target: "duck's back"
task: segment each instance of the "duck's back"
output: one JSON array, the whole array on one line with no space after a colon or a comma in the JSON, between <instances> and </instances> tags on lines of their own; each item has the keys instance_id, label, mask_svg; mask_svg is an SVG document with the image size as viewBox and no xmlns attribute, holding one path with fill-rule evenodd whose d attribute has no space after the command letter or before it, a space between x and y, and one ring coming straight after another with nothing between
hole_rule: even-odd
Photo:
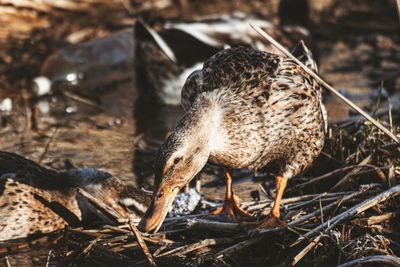
<instances>
[{"instance_id":1,"label":"duck's back","mask_svg":"<svg viewBox=\"0 0 400 267\"><path fill-rule=\"evenodd\" d=\"M226 149L211 154L210 160L233 168L246 167L253 169L262 168L272 162L277 162L282 172L289 176L295 175L307 167L319 153L323 145L325 121L323 108L321 100L321 88L307 73L293 61L281 56L243 47L238 47L219 52L207 61L202 69L195 72L189 77L182 91L182 103L185 109L189 109L193 102L202 95L215 101L223 112L223 118L221 122L221 134L225 136L226 144Z\"/></svg>"},{"instance_id":2,"label":"duck's back","mask_svg":"<svg viewBox=\"0 0 400 267\"><path fill-rule=\"evenodd\" d=\"M266 92L260 88L269 88L269 84L272 80L266 77L274 74L282 58L278 55L255 50L250 48L240 46L231 49L227 49L217 53L205 62L203 68L192 73L188 78L182 90L182 95L181 99L183 107L187 110L193 103L197 96L205 92L210 93L215 90L218 95L230 94L239 94L243 96L249 93L256 91L257 87L261 89L257 90Z\"/></svg>"}]
</instances>

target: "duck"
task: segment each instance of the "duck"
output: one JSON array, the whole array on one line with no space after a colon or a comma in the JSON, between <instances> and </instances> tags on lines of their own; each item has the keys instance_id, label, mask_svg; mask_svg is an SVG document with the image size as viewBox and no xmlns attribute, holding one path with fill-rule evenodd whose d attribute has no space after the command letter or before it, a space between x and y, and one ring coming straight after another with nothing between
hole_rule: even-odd
<instances>
[{"instance_id":1,"label":"duck","mask_svg":"<svg viewBox=\"0 0 400 267\"><path fill-rule=\"evenodd\" d=\"M270 214L260 222L259 228L268 228L284 225L280 218L280 203L288 181L306 170L318 156L323 147L327 124L326 112L322 100L321 86L307 73L292 60L281 55L258 50L247 47L239 46L220 51L207 60L201 69L194 71L187 79L182 89L181 100L185 113L158 150L155 159L155 168L154 189L150 205L139 224L139 229L144 232L155 232L159 230L165 218L167 211L178 192L196 176L208 162L226 167L226 192L223 206L214 211L214 214L224 214L233 220L252 216L240 206L238 199L233 193L231 169L245 168L255 171L272 168L276 174L276 196ZM307 66L317 72L317 67L310 50L301 42L293 49L293 54Z\"/></svg>"},{"instance_id":2,"label":"duck","mask_svg":"<svg viewBox=\"0 0 400 267\"><path fill-rule=\"evenodd\" d=\"M151 26L139 19L134 24L134 64L136 84L140 95L143 99L149 99L154 103L176 106L180 105L181 90L188 76L194 71L202 67L204 61L216 53L228 47L240 45L256 48L259 50L276 53L281 52L260 37L255 31L251 29L250 24L259 26L264 30L289 49L293 49L300 40L305 40L307 45L311 41L310 34L308 30L300 25L287 24L277 25L267 20L262 19L239 12L215 16L205 16L192 21L167 21L159 25Z\"/></svg>"},{"instance_id":3,"label":"duck","mask_svg":"<svg viewBox=\"0 0 400 267\"><path fill-rule=\"evenodd\" d=\"M63 171L56 171L42 166L24 157L14 153L4 151L0 151L0 241L19 239L45 234L62 229L67 225L74 227L92 223L99 216L104 222L105 218L94 209L85 197L78 193L78 189L82 189L112 208L123 218L127 218L138 221L147 209L150 201L150 197L133 184L123 182L109 173L92 168L80 168Z\"/></svg>"},{"instance_id":4,"label":"duck","mask_svg":"<svg viewBox=\"0 0 400 267\"><path fill-rule=\"evenodd\" d=\"M216 53L226 48L239 45L255 48L259 50L275 53L281 53L276 48L266 41L250 27L250 24L257 25L289 49L293 49L301 39L307 44L311 43L311 36L309 31L300 25L288 24L283 21L279 24L275 24L267 20L258 18L245 13L235 12L230 14L214 16L204 16L194 20L173 20L157 23L148 23L139 19L135 22L133 31L134 39L134 81L137 97L134 105L133 114L135 118L135 128L138 134L142 134L147 138L159 140L164 140L167 134L183 115L184 111L180 105L182 88L187 78L193 71L202 68L204 61Z\"/></svg>"}]
</instances>

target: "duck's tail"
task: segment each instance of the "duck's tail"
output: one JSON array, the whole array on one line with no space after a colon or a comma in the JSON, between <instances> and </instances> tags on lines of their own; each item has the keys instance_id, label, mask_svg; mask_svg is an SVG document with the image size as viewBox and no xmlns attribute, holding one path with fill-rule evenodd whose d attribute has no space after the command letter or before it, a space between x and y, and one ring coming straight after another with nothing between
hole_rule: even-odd
<instances>
[{"instance_id":1,"label":"duck's tail","mask_svg":"<svg viewBox=\"0 0 400 267\"><path fill-rule=\"evenodd\" d=\"M311 50L305 45L303 41L300 41L297 45L292 51L292 54L297 58L304 64L309 68L313 70L316 73L318 73L318 69L317 64L313 57Z\"/></svg>"}]
</instances>

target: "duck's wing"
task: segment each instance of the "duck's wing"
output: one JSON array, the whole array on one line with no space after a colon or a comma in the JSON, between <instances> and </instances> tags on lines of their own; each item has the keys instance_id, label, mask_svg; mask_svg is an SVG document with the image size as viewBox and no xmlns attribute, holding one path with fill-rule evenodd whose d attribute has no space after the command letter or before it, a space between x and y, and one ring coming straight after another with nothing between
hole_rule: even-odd
<instances>
[{"instance_id":1,"label":"duck's wing","mask_svg":"<svg viewBox=\"0 0 400 267\"><path fill-rule=\"evenodd\" d=\"M250 88L260 88L260 94L268 93L268 83L273 81L267 77L273 78L282 59L282 57L278 55L260 51L245 47L239 46L224 50L217 53L205 62L203 68L195 71L189 76L184 85L182 91L181 100L183 107L187 110L199 95L205 92L210 92L216 90L222 90L227 89L241 95L241 91L246 91Z\"/></svg>"},{"instance_id":2,"label":"duck's wing","mask_svg":"<svg viewBox=\"0 0 400 267\"><path fill-rule=\"evenodd\" d=\"M0 182L0 188L3 192L0 196L0 241L18 238L24 238L31 234L46 233L52 232L61 229L63 229L68 222L56 213L47 205L43 202L51 203L53 200L51 196L48 192L39 190L33 187L16 181L10 178L3 178ZM68 211L72 214L73 211Z\"/></svg>"},{"instance_id":3,"label":"duck's wing","mask_svg":"<svg viewBox=\"0 0 400 267\"><path fill-rule=\"evenodd\" d=\"M227 97L240 97L248 100L255 105L259 107L266 106L276 108L287 109L287 112L292 113L297 109L308 104L311 99L317 96L324 123L326 128L327 123L326 112L322 102L321 86L308 74L292 60L279 55L255 50L250 48L242 47L237 47L220 51L204 63L203 68L192 73L187 80L182 90L182 105L187 111L200 94L218 91L216 95ZM315 71L317 71L317 66L309 49L305 46L303 42L300 43L293 52L301 61Z\"/></svg>"},{"instance_id":4,"label":"duck's wing","mask_svg":"<svg viewBox=\"0 0 400 267\"><path fill-rule=\"evenodd\" d=\"M317 74L318 74L318 69L317 64L313 57L311 50L305 45L303 41L300 41L296 47L292 50L292 54L297 58L305 65L312 70ZM324 123L325 132L327 132L328 125L327 112L324 105L323 106L321 87L317 82L318 81L313 80L314 86L318 87L319 97L320 111L321 109L322 116Z\"/></svg>"},{"instance_id":5,"label":"duck's wing","mask_svg":"<svg viewBox=\"0 0 400 267\"><path fill-rule=\"evenodd\" d=\"M204 90L203 85L203 69L198 69L200 70L196 70L190 74L185 83L182 89L181 94L181 103L184 109L187 111L190 107L194 101L197 96Z\"/></svg>"}]
</instances>

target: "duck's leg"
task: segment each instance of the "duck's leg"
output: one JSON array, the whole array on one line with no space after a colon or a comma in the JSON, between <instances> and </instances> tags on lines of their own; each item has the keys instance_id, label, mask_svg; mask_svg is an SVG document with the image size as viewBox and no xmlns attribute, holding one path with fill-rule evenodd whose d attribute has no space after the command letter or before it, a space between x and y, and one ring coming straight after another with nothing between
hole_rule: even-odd
<instances>
[{"instance_id":1,"label":"duck's leg","mask_svg":"<svg viewBox=\"0 0 400 267\"><path fill-rule=\"evenodd\" d=\"M240 207L238 203L238 198L233 194L232 185L232 173L229 169L229 171L227 171L225 175L226 181L226 193L224 202L223 206L218 208L210 214L221 214L223 211L230 219L234 220L236 219L236 215L240 215L253 218L253 216L246 211L241 208Z\"/></svg>"},{"instance_id":2,"label":"duck's leg","mask_svg":"<svg viewBox=\"0 0 400 267\"><path fill-rule=\"evenodd\" d=\"M276 195L273 207L270 213L267 218L263 220L258 228L259 229L272 228L282 226L286 225L285 224L284 222L280 220L280 205L283 194L287 184L287 178L285 178L281 176L277 176L276 179Z\"/></svg>"}]
</instances>

